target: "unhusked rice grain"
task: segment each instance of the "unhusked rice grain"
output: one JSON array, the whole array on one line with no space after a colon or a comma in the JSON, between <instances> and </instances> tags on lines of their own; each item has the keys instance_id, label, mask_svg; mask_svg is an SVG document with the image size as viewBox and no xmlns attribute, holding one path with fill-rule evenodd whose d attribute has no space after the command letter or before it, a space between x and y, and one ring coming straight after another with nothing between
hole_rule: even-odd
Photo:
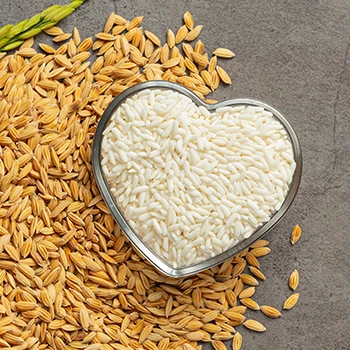
<instances>
[{"instance_id":1,"label":"unhusked rice grain","mask_svg":"<svg viewBox=\"0 0 350 350\"><path fill-rule=\"evenodd\" d=\"M270 112L255 106L220 107L212 114L205 107L196 105L190 98L169 89L151 89L142 91L128 99L117 109L105 131L102 143L102 168L111 190L130 225L161 258L175 267L195 264L221 253L251 235L257 227L268 221L273 213L281 207L292 179L295 167L292 146L282 125Z\"/></svg>"},{"instance_id":2,"label":"unhusked rice grain","mask_svg":"<svg viewBox=\"0 0 350 350\"><path fill-rule=\"evenodd\" d=\"M5 350L44 349L128 350L132 349L171 350L200 350L202 346L186 338L219 341L230 338L245 318L246 307L241 305L237 297L244 287L240 275L247 263L258 268L260 264L257 259L269 253L268 242L261 240L226 262L196 275L177 279L162 275L132 247L116 224L103 201L92 172L92 141L99 118L112 99L128 87L149 79L165 79L183 84L198 94L197 85L204 84L200 77L183 71L182 58L176 45L166 56L172 58L181 57L179 65L163 72L160 64L153 64L143 56L146 39L141 28L134 28L141 23L142 16L129 21L117 14L111 14L103 30L117 36L115 42L95 40L92 50L97 50L99 58L92 60L92 67L88 67L90 39L81 40L78 30L74 28L71 40L57 49L45 44L39 44L44 53L36 53L32 50L33 40L27 39L15 54L0 53L0 181L0 348ZM212 76L213 89L217 88L216 55L207 69ZM124 31L129 44L130 55L125 56L121 50L120 39ZM53 27L46 30L53 36L65 33L59 28ZM239 350L242 340L236 332L234 350ZM192 50L201 54L203 45L197 42ZM153 327L146 340L141 345L142 338ZM184 21L190 30L193 23ZM140 67L138 73L133 62ZM216 103L210 98L207 103Z\"/></svg>"}]
</instances>

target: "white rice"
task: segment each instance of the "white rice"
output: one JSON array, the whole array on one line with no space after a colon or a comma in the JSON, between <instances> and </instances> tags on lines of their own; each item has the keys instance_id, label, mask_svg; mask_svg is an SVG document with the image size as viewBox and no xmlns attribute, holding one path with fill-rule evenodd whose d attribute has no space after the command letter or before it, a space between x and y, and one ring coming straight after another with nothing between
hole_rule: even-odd
<instances>
[{"instance_id":1,"label":"white rice","mask_svg":"<svg viewBox=\"0 0 350 350\"><path fill-rule=\"evenodd\" d=\"M247 238L280 208L288 191L295 168L292 146L282 125L267 111L262 108L253 106L222 107L212 114L202 106L198 108L189 98L171 90L146 90L129 98L117 109L104 133L102 144L102 168L113 194L135 232L165 261L175 267L185 266L197 263L221 253Z\"/></svg>"}]
</instances>

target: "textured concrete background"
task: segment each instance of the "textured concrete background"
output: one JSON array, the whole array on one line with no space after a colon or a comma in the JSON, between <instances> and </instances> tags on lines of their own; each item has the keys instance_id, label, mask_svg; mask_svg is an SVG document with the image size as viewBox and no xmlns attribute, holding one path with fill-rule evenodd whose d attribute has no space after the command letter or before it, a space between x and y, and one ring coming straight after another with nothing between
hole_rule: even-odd
<instances>
[{"instance_id":1,"label":"textured concrete background","mask_svg":"<svg viewBox=\"0 0 350 350\"><path fill-rule=\"evenodd\" d=\"M89 36L101 30L110 12L114 11L130 19L139 15L145 15L143 26L163 38L168 28L175 30L182 24L182 15L187 9L193 14L197 23L205 25L200 38L210 52L218 46L232 48L238 57L221 63L231 76L233 83L229 88L222 86L212 97L216 99L239 97L251 97L263 100L275 107L287 116L299 135L303 149L304 169L301 188L293 206L283 220L267 237L271 242L272 253L262 260L262 270L269 278L258 287L255 299L262 305L267 304L281 308L285 299L290 293L287 282L289 274L296 268L300 271L300 300L296 308L283 314L280 320L270 320L259 312L250 312L250 316L262 321L269 330L260 335L239 327L244 339L244 349L257 350L277 350L350 349L349 327L350 323L349 303L350 279L349 238L350 196L350 119L349 115L350 77L350 64L348 55L350 42L350 0L256 0L178 1L88 0L81 8L60 24L68 32L76 25L80 30L82 36ZM0 25L21 20L52 4L52 0L1 0ZM297 222L303 229L302 239L292 248L289 243L289 233ZM69 0L56 0L57 3L64 4ZM39 40L46 41L47 37L43 36Z\"/></svg>"}]
</instances>

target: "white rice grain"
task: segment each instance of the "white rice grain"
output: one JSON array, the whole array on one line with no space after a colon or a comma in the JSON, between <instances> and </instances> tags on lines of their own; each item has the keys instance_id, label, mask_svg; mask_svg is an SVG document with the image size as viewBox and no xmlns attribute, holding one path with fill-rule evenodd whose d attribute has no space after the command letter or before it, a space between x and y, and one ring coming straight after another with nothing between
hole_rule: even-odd
<instances>
[{"instance_id":1,"label":"white rice grain","mask_svg":"<svg viewBox=\"0 0 350 350\"><path fill-rule=\"evenodd\" d=\"M200 262L221 253L247 238L282 206L295 170L292 146L282 125L267 111L260 107L250 106L222 107L211 113L203 106L197 107L189 98L171 90L145 90L128 99L117 109L103 133L101 161L102 169L111 188L111 192L132 227L158 256L176 268Z\"/></svg>"}]
</instances>

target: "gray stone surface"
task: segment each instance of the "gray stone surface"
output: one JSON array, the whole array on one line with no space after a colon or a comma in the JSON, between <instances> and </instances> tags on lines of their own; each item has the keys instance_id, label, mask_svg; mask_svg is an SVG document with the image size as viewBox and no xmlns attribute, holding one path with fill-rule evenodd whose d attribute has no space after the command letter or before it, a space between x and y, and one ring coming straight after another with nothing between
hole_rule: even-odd
<instances>
[{"instance_id":1,"label":"gray stone surface","mask_svg":"<svg viewBox=\"0 0 350 350\"><path fill-rule=\"evenodd\" d=\"M300 301L296 308L284 314L280 320L268 319L258 312L250 312L249 316L264 322L269 331L259 335L239 327L244 339L244 348L254 350L283 350L350 349L349 327L350 323L349 305L350 277L349 249L350 183L350 123L349 119L350 71L349 53L350 33L350 2L346 0L276 0L160 1L88 0L81 8L61 23L67 32L76 24L84 37L99 31L112 10L128 18L145 15L143 27L151 29L162 38L169 27L175 30L182 24L182 15L187 9L192 12L197 23L205 25L201 37L209 51L219 46L232 48L238 54L235 59L220 64L231 73L233 84L228 87L222 86L212 97L216 99L239 97L251 97L263 100L274 106L287 116L299 135L303 149L304 163L303 179L299 193L292 207L283 220L267 237L271 242L272 253L262 260L262 269L269 278L258 287L255 299L262 305L269 304L279 308L290 293L287 283L289 274L296 268L300 271ZM52 0L1 0L0 25L18 21L51 4ZM290 231L297 222L303 229L303 237L294 248L288 243ZM62 4L69 0L55 0ZM48 40L43 35L40 40Z\"/></svg>"}]
</instances>

